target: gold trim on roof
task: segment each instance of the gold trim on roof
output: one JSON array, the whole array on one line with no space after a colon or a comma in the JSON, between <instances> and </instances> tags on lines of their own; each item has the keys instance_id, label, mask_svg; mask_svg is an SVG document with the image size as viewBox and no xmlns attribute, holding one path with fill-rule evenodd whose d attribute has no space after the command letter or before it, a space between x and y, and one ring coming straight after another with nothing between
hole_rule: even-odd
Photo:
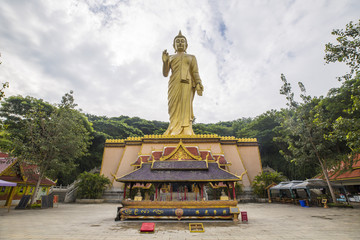
<instances>
[{"instance_id":1,"label":"gold trim on roof","mask_svg":"<svg viewBox=\"0 0 360 240\"><path fill-rule=\"evenodd\" d=\"M209 150L206 156L206 161L210 160L208 158L210 154L210 152Z\"/></svg>"},{"instance_id":2,"label":"gold trim on roof","mask_svg":"<svg viewBox=\"0 0 360 240\"><path fill-rule=\"evenodd\" d=\"M107 138L106 143L125 143L125 141L141 141L145 139L178 139L176 138L184 139L205 138L215 138L223 140L235 140L238 142L257 142L257 138L237 138L233 136L220 136L216 134L197 134L195 135L145 135L142 137L129 137L125 139L108 139Z\"/></svg>"},{"instance_id":3,"label":"gold trim on roof","mask_svg":"<svg viewBox=\"0 0 360 240\"><path fill-rule=\"evenodd\" d=\"M241 138L236 140L239 142L257 142L257 138Z\"/></svg>"},{"instance_id":4,"label":"gold trim on roof","mask_svg":"<svg viewBox=\"0 0 360 240\"><path fill-rule=\"evenodd\" d=\"M106 139L106 143L123 143L126 141L123 139Z\"/></svg>"},{"instance_id":5,"label":"gold trim on roof","mask_svg":"<svg viewBox=\"0 0 360 240\"><path fill-rule=\"evenodd\" d=\"M113 180L116 179L116 175L111 172L110 173L113 178Z\"/></svg>"},{"instance_id":6,"label":"gold trim on roof","mask_svg":"<svg viewBox=\"0 0 360 240\"><path fill-rule=\"evenodd\" d=\"M170 154L166 156L162 156L160 159L160 161L169 160L182 160L187 159L202 160L201 156L196 156L191 153L190 152L183 144L181 139L177 147ZM164 150L164 152L166 148L165 146Z\"/></svg>"},{"instance_id":7,"label":"gold trim on roof","mask_svg":"<svg viewBox=\"0 0 360 240\"><path fill-rule=\"evenodd\" d=\"M246 172L243 172L240 176L241 181L242 179L244 174L247 174L247 170L244 171Z\"/></svg>"},{"instance_id":8,"label":"gold trim on roof","mask_svg":"<svg viewBox=\"0 0 360 240\"><path fill-rule=\"evenodd\" d=\"M221 140L238 140L233 136L223 136L222 135Z\"/></svg>"}]
</instances>

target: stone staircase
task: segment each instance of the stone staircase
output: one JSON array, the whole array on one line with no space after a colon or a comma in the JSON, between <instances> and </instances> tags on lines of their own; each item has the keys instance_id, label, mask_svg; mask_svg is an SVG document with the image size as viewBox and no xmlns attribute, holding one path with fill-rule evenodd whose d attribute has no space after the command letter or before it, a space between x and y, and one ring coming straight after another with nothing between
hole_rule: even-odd
<instances>
[{"instance_id":1,"label":"stone staircase","mask_svg":"<svg viewBox=\"0 0 360 240\"><path fill-rule=\"evenodd\" d=\"M76 194L78 187L76 186L79 181L80 180L77 180L75 181L70 185L69 186L66 193L64 200L65 203L75 202L76 198Z\"/></svg>"},{"instance_id":2,"label":"stone staircase","mask_svg":"<svg viewBox=\"0 0 360 240\"><path fill-rule=\"evenodd\" d=\"M58 195L58 201L60 202L64 202L65 196L67 192L67 187L57 186L55 187L54 187L50 190L49 195Z\"/></svg>"},{"instance_id":3,"label":"stone staircase","mask_svg":"<svg viewBox=\"0 0 360 240\"><path fill-rule=\"evenodd\" d=\"M79 181L80 180L75 180L72 184L65 186L55 186L51 189L49 194L56 195L60 196L59 197L59 202L64 202L66 203L75 202L76 198L77 186L76 186ZM89 171L91 173L99 173L99 168L95 168Z\"/></svg>"}]
</instances>

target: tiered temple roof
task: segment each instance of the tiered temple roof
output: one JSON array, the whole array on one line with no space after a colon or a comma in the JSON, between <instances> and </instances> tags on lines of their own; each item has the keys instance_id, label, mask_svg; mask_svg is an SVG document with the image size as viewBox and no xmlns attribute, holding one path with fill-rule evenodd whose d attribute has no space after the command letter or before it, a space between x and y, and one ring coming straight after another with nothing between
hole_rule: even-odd
<instances>
[{"instance_id":1,"label":"tiered temple roof","mask_svg":"<svg viewBox=\"0 0 360 240\"><path fill-rule=\"evenodd\" d=\"M229 164L222 154L213 155L210 150L201 150L196 146L184 146L181 141L177 146L167 146L163 149L158 151L152 151L151 155L139 155L135 162L131 165L141 167L124 176L116 179L120 182L200 182L212 182L235 181L240 181L241 178L221 168L220 166Z\"/></svg>"}]
</instances>

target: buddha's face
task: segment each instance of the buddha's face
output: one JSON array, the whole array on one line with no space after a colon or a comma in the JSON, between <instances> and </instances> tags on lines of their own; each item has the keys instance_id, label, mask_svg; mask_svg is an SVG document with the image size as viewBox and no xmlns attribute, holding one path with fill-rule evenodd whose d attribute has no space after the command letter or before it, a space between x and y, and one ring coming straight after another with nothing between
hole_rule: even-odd
<instances>
[{"instance_id":1,"label":"buddha's face","mask_svg":"<svg viewBox=\"0 0 360 240\"><path fill-rule=\"evenodd\" d=\"M174 47L176 52L185 52L187 48L188 44L187 46L187 40L183 37L179 37L174 40Z\"/></svg>"}]
</instances>

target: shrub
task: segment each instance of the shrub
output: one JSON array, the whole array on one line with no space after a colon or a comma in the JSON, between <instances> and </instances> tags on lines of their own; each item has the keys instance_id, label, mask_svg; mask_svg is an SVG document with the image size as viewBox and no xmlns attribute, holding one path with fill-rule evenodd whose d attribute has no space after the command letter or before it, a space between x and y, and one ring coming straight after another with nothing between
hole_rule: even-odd
<instances>
[{"instance_id":1,"label":"shrub","mask_svg":"<svg viewBox=\"0 0 360 240\"><path fill-rule=\"evenodd\" d=\"M77 196L78 198L91 199L96 199L101 198L102 195L104 191L110 183L110 180L102 175L97 174L89 173L85 171L79 176L78 180L80 180L77 184L78 188L77 192Z\"/></svg>"},{"instance_id":2,"label":"shrub","mask_svg":"<svg viewBox=\"0 0 360 240\"><path fill-rule=\"evenodd\" d=\"M265 188L271 184L274 183L278 183L285 180L285 178L281 173L277 172L263 172L257 176L256 175L252 184L253 192L259 197L267 197L266 190Z\"/></svg>"}]
</instances>

